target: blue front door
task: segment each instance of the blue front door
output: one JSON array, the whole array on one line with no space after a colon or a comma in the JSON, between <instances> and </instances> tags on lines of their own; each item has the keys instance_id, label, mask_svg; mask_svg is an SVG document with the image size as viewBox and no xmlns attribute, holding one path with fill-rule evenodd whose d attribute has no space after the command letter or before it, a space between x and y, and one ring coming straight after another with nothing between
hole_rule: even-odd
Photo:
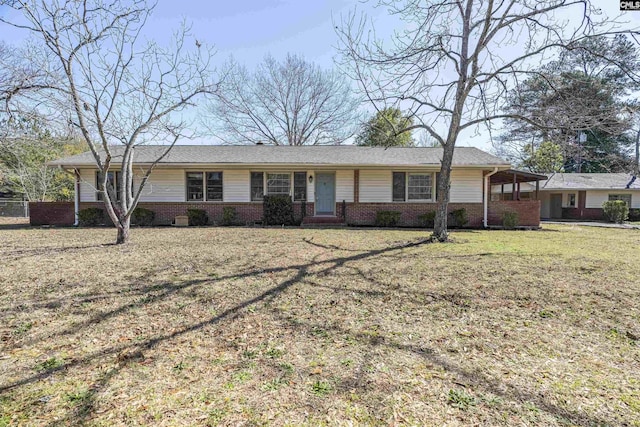
<instances>
[{"instance_id":1,"label":"blue front door","mask_svg":"<svg viewBox=\"0 0 640 427\"><path fill-rule=\"evenodd\" d=\"M334 215L335 199L335 176L331 173L316 173L316 184L315 188L316 198L316 214L325 215Z\"/></svg>"}]
</instances>

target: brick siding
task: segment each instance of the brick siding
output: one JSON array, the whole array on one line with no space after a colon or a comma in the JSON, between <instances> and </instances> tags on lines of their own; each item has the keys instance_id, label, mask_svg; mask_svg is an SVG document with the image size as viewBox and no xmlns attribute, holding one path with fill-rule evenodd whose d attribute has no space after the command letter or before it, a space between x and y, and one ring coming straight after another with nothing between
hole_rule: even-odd
<instances>
[{"instance_id":1,"label":"brick siding","mask_svg":"<svg viewBox=\"0 0 640 427\"><path fill-rule=\"evenodd\" d=\"M74 224L75 221L74 202L29 202L29 208L30 224L35 226L44 225L70 226Z\"/></svg>"},{"instance_id":2,"label":"brick siding","mask_svg":"<svg viewBox=\"0 0 640 427\"><path fill-rule=\"evenodd\" d=\"M520 201L493 201L489 202L488 211L488 225L502 225L502 220L504 212L514 212L518 214L518 226L539 226L540 222L540 200L522 200Z\"/></svg>"},{"instance_id":3,"label":"brick siding","mask_svg":"<svg viewBox=\"0 0 640 427\"><path fill-rule=\"evenodd\" d=\"M263 212L263 203L228 203L168 202L150 203L140 202L139 206L155 211L155 225L171 225L176 215L186 215L188 209L192 208L206 210L212 224L221 222L224 207L230 206L236 208L238 222L244 224L262 220ZM401 211L399 226L416 227L423 226L420 216L435 209L436 205L432 203L345 203L346 214L343 214L343 203L339 201L336 205L336 215L344 219L348 225L374 225L377 211ZM501 225L504 211L517 212L520 226L538 226L540 222L540 202L536 200L529 201L493 201L489 203L489 225ZM42 203L29 203L31 225L74 225L74 204L70 202L44 202ZM468 227L477 228L482 227L483 211L483 203L449 203L449 212L462 208L466 209L469 220ZM105 208L102 202L81 202L80 209L92 207ZM314 216L314 203L306 203L306 216ZM297 202L293 204L296 218L301 218L301 203ZM602 209L589 209L589 211L602 211Z\"/></svg>"},{"instance_id":4,"label":"brick siding","mask_svg":"<svg viewBox=\"0 0 640 427\"><path fill-rule=\"evenodd\" d=\"M604 212L602 208L562 208L562 219L588 220L604 220Z\"/></svg>"}]
</instances>

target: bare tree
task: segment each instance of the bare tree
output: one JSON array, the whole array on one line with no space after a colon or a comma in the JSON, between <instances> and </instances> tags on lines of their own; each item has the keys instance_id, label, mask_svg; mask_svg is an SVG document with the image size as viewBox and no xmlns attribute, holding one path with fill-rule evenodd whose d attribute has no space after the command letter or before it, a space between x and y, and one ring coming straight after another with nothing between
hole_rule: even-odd
<instances>
[{"instance_id":1,"label":"bare tree","mask_svg":"<svg viewBox=\"0 0 640 427\"><path fill-rule=\"evenodd\" d=\"M88 146L96 162L100 178L98 185L107 212L117 229L117 244L129 241L130 219L152 170L165 157L176 142L187 134L188 124L183 113L202 95L213 93L216 87L210 80L209 62L212 51L194 42L192 51L185 46L190 35L185 25L174 34L173 46L164 49L153 43L141 43L141 32L153 8L146 0L84 1L0 0L5 5L21 13L22 19L10 22L0 16L0 22L31 32L39 43L33 48L32 63L47 63L51 75L62 75L60 81L49 79L50 86L38 90L38 99L50 119L60 112L79 133ZM159 150L155 161L145 168L134 186L133 166L135 147L149 142L167 142L166 148ZM114 167L121 171L121 178L114 189L108 173Z\"/></svg>"},{"instance_id":2,"label":"bare tree","mask_svg":"<svg viewBox=\"0 0 640 427\"><path fill-rule=\"evenodd\" d=\"M276 145L300 145L339 144L354 135L358 124L356 112L359 102L353 96L348 82L334 71L326 71L298 56L289 54L281 64L269 55L253 74L243 66L232 60L224 67L224 83L211 105L212 121L207 119L212 130L226 143L239 144L264 142Z\"/></svg>"},{"instance_id":3,"label":"bare tree","mask_svg":"<svg viewBox=\"0 0 640 427\"><path fill-rule=\"evenodd\" d=\"M366 18L353 12L337 28L345 66L371 102L379 108L396 105L411 113L415 123L404 130L421 128L442 145L443 149L434 232L432 238L442 241L447 240L447 207L449 200L450 174L455 145L461 132L477 129L479 125L490 125L491 121L518 116L500 112L508 90L519 80L532 73L533 68L561 49L583 39L614 32L617 23L602 16L600 11L588 0L407 0L400 2L380 0L377 7L385 7L405 24L403 29L395 32L390 41L380 39Z\"/></svg>"}]
</instances>

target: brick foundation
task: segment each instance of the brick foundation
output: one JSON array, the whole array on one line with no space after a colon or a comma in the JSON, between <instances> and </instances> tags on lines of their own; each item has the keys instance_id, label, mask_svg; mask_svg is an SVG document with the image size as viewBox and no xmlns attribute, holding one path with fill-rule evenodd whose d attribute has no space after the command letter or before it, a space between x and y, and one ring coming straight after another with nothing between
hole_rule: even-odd
<instances>
[{"instance_id":1,"label":"brick foundation","mask_svg":"<svg viewBox=\"0 0 640 427\"><path fill-rule=\"evenodd\" d=\"M520 201L493 201L489 202L488 211L488 225L494 225L498 226L502 225L502 220L504 212L514 212L518 214L518 225L521 226L537 227L540 223L540 200L522 200Z\"/></svg>"},{"instance_id":2,"label":"brick foundation","mask_svg":"<svg viewBox=\"0 0 640 427\"><path fill-rule=\"evenodd\" d=\"M263 203L212 203L184 202L180 203L166 202L151 203L141 202L139 206L155 211L155 225L171 225L176 215L186 215L188 208L202 209L206 211L212 224L221 222L224 207L230 206L236 208L238 223L245 224L263 220ZM399 226L408 227L423 227L420 216L435 209L436 205L432 203L347 203L337 202L336 213L339 218L343 218L348 225L374 225L377 211L401 211ZM540 222L540 202L536 200L528 201L493 201L489 203L489 225L501 225L504 212L517 212L520 226L538 226ZM74 204L70 202L39 202L29 204L30 214L31 225L74 225ZM469 222L467 226L473 228L482 228L483 203L450 203L448 207L449 212L462 208L466 209ZM104 209L104 204L100 202L81 202L80 209L95 207ZM306 216L314 216L314 203L306 203ZM301 203L297 202L293 204L296 219L301 217ZM602 216L602 209L589 209L585 211L599 211ZM343 214L343 205L346 210Z\"/></svg>"},{"instance_id":3,"label":"brick foundation","mask_svg":"<svg viewBox=\"0 0 640 427\"><path fill-rule=\"evenodd\" d=\"M74 202L29 202L29 208L30 224L35 226L44 225L69 226L73 225L75 221Z\"/></svg>"},{"instance_id":4,"label":"brick foundation","mask_svg":"<svg viewBox=\"0 0 640 427\"><path fill-rule=\"evenodd\" d=\"M562 219L587 220L604 220L604 212L602 208L562 208Z\"/></svg>"},{"instance_id":5,"label":"brick foundation","mask_svg":"<svg viewBox=\"0 0 640 427\"><path fill-rule=\"evenodd\" d=\"M223 210L224 207L234 207L236 210L238 224L247 224L263 220L263 205L261 202L239 203L227 203L171 202L159 202L155 203L147 202L140 202L138 206L155 211L155 216L154 225L171 225L177 215L187 215L187 209L201 209L207 212L210 224L217 224L222 220ZM100 202L82 202L79 209L85 209L89 207L96 207L104 209L104 204ZM302 205L300 202L294 202L294 216L300 219ZM313 216L314 203L307 203L306 208L307 216Z\"/></svg>"},{"instance_id":6,"label":"brick foundation","mask_svg":"<svg viewBox=\"0 0 640 427\"><path fill-rule=\"evenodd\" d=\"M349 225L374 225L377 211L397 211L401 212L400 219L398 225L402 227L424 227L423 222L418 218L422 215L435 210L436 206L434 203L346 203L346 223ZM450 203L448 206L448 212L462 208L466 209L469 222L467 226L473 228L477 228L482 226L483 212L483 207L482 203ZM338 215L341 215L341 204L337 203Z\"/></svg>"}]
</instances>

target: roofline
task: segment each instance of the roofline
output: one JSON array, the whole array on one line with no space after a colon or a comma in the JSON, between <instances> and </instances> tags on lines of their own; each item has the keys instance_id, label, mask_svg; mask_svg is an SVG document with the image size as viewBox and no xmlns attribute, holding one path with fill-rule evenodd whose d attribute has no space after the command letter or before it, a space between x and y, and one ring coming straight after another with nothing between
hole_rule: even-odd
<instances>
[{"instance_id":1,"label":"roofline","mask_svg":"<svg viewBox=\"0 0 640 427\"><path fill-rule=\"evenodd\" d=\"M155 168L178 167L186 168L205 167L223 167L244 168L265 167L283 167L281 168L302 167L343 168L356 168L360 169L371 168L440 168L440 164L435 163L415 164L351 164L329 163L158 163ZM489 169L498 168L501 170L506 170L510 169L511 165L502 163L503 164L470 164L452 165L452 168L481 169ZM71 169L90 168L98 169L96 163L68 164L53 161L46 164L52 166ZM151 166L153 163L134 163L134 166ZM111 169L118 169L115 166Z\"/></svg>"},{"instance_id":2,"label":"roofline","mask_svg":"<svg viewBox=\"0 0 640 427\"><path fill-rule=\"evenodd\" d=\"M640 190L640 188L628 188L625 186L622 187L564 187L555 187L547 188L549 187L540 188L539 192L540 191L591 191L598 190L596 191L613 190L619 190L636 191Z\"/></svg>"}]
</instances>

